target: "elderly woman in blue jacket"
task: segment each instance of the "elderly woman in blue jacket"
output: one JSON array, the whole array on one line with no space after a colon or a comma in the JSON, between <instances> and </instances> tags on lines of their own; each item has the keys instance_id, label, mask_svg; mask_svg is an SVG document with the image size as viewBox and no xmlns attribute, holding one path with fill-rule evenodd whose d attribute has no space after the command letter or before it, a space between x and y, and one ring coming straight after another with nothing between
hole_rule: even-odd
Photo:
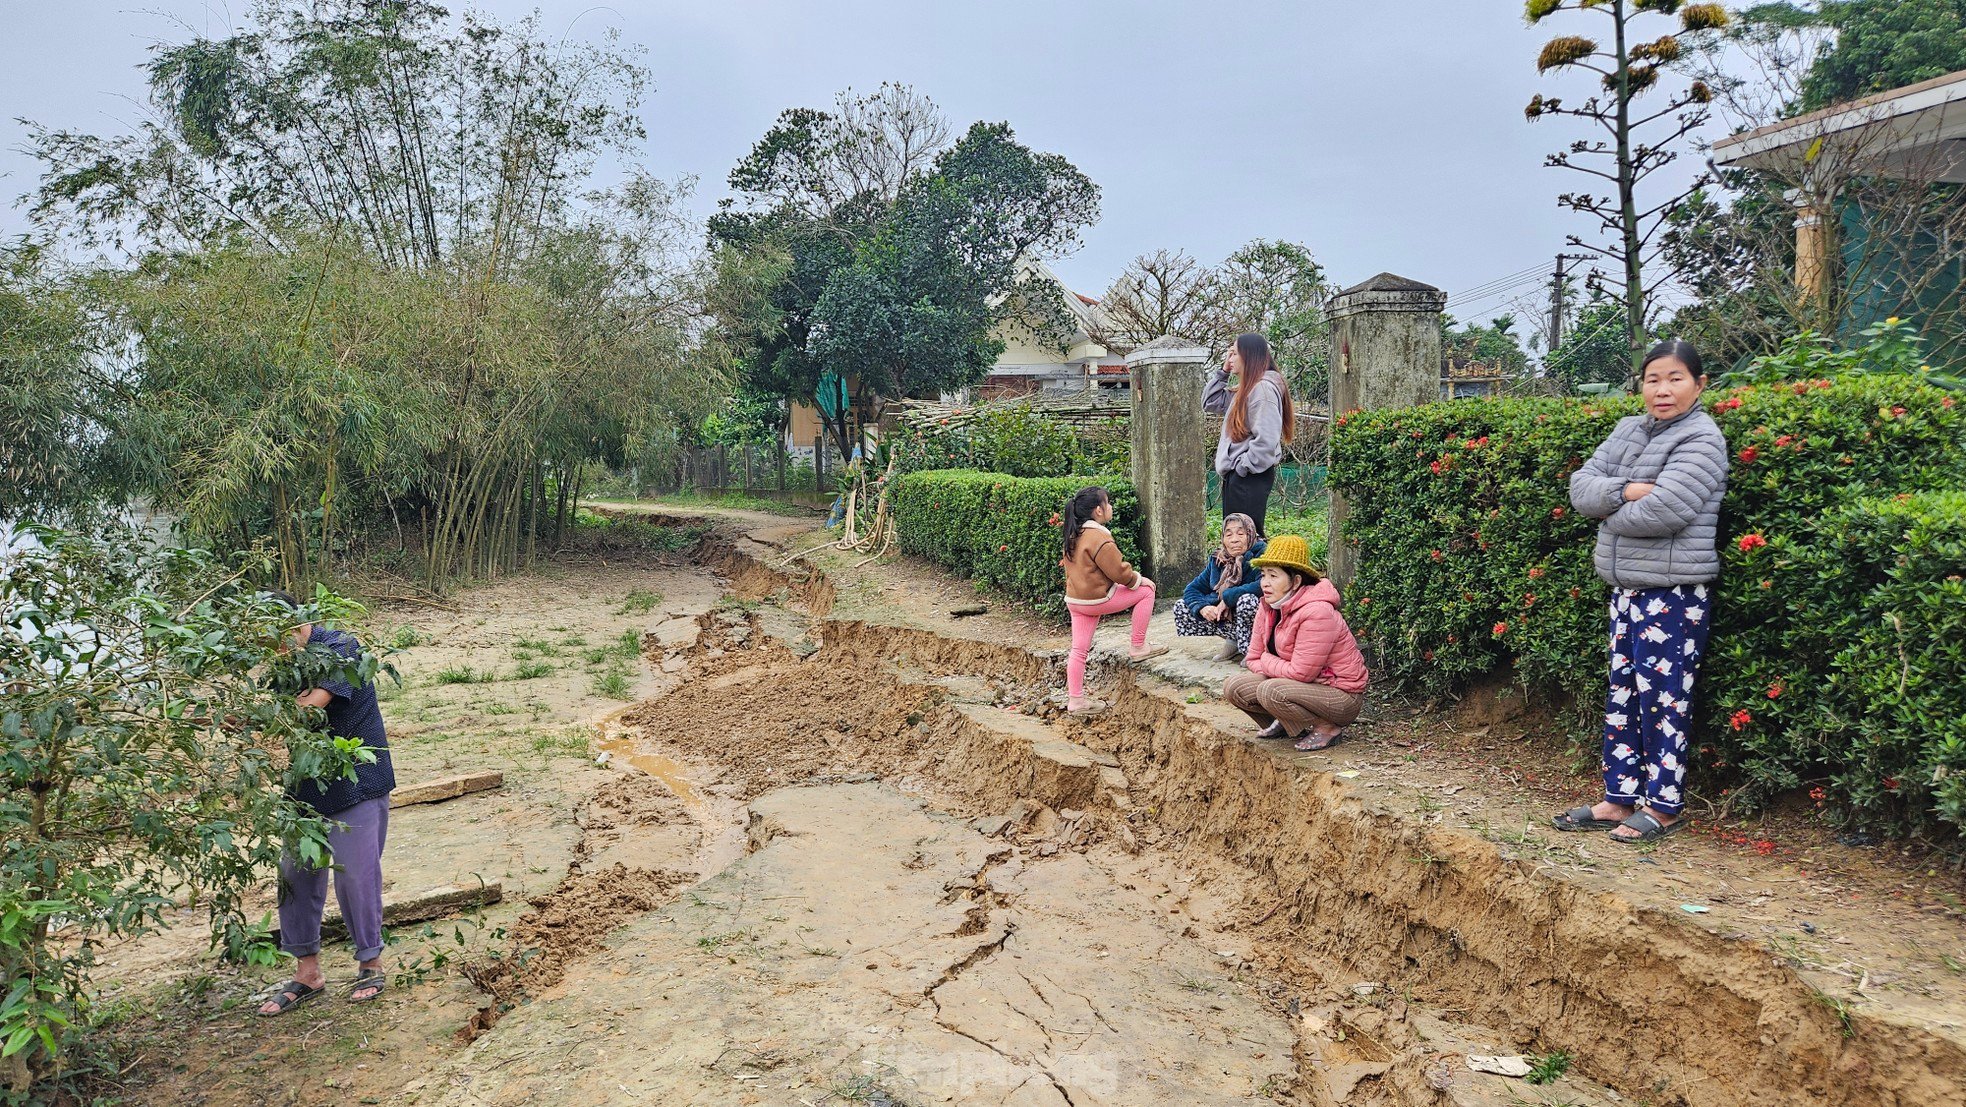
<instances>
[{"instance_id":1,"label":"elderly woman in blue jacket","mask_svg":"<svg viewBox=\"0 0 1966 1107\"><path fill-rule=\"evenodd\" d=\"M1173 608L1178 636L1217 636L1225 639L1215 659L1225 661L1236 660L1247 652L1260 600L1260 573L1251 567L1251 560L1264 552L1265 543L1258 539L1256 523L1245 513L1229 513L1223 520L1221 542L1201 572L1190 582Z\"/></svg>"},{"instance_id":2,"label":"elderly woman in blue jacket","mask_svg":"<svg viewBox=\"0 0 1966 1107\"><path fill-rule=\"evenodd\" d=\"M1685 828L1685 783L1696 682L1712 621L1713 588L1720 566L1717 544L1718 517L1729 471L1728 447L1720 428L1699 405L1707 381L1696 349L1673 339L1652 349L1640 370L1645 413L1627 417L1570 480L1570 500L1581 513L1600 520L1593 567L1612 589L1609 610L1609 692L1603 726L1603 800L1554 817L1560 831L1607 830L1614 840L1626 843L1650 842Z\"/></svg>"}]
</instances>

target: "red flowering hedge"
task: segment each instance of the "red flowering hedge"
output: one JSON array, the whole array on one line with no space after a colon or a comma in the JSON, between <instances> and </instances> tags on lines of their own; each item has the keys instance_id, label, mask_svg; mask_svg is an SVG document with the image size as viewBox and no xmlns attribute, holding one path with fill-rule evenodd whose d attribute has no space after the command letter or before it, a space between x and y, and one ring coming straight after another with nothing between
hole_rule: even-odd
<instances>
[{"instance_id":1,"label":"red flowering hedge","mask_svg":"<svg viewBox=\"0 0 1966 1107\"><path fill-rule=\"evenodd\" d=\"M1966 814L1966 795L1926 797L1934 773L1955 758L1966 772L1966 748L1930 753L1915 718L1936 704L1950 705L1954 739L1966 707L1966 665L1926 669L1884 715L1869 699L1877 690L1841 652L1916 595L1917 610L1959 583L1945 580L1941 553L1886 590L1885 571L1915 530L1903 509L1862 502L1871 497L1966 487L1966 412L1944 391L1902 377L1854 376L1711 392L1706 402L1735 452L1722 519L1722 567L1713 634L1699 692L1699 788L1723 779L1755 796L1826 779L1837 808L1865 817L1936 810L1949 823ZM1331 482L1350 505L1345 534L1358 548L1360 569L1347 595L1347 618L1377 648L1381 673L1437 691L1511 668L1522 683L1570 695L1592 715L1605 686L1605 586L1591 568L1595 522L1570 510L1567 479L1637 402L1623 398L1609 401L1540 400L1458 401L1341 417L1334 428ZM1929 614L1895 616L1901 621L1936 620Z\"/></svg>"},{"instance_id":2,"label":"red flowering hedge","mask_svg":"<svg viewBox=\"0 0 1966 1107\"><path fill-rule=\"evenodd\" d=\"M901 550L939 563L983 585L1000 590L1054 616L1064 612L1060 513L1070 498L1088 484L1100 484L1110 492L1115 512L1111 529L1124 557L1140 565L1140 512L1131 483L1117 478L1081 477L1025 478L972 470L935 470L896 475L889 492Z\"/></svg>"}]
</instances>

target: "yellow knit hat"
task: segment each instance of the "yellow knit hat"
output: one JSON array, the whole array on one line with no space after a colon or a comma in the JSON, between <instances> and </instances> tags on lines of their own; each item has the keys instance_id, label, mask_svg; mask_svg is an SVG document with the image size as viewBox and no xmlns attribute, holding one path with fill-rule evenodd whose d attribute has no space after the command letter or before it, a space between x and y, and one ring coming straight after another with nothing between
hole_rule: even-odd
<instances>
[{"instance_id":1,"label":"yellow knit hat","mask_svg":"<svg viewBox=\"0 0 1966 1107\"><path fill-rule=\"evenodd\" d=\"M1251 565L1256 568L1275 567L1304 573L1314 581L1323 579L1323 571L1310 563L1308 545L1304 537L1293 535L1279 535L1269 539L1264 555L1251 561Z\"/></svg>"}]
</instances>

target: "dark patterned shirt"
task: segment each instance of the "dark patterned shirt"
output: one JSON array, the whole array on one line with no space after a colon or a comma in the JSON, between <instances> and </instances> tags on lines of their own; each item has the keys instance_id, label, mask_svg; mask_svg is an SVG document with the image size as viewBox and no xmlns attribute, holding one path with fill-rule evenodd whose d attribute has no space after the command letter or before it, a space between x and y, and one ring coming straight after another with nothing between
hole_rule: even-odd
<instances>
[{"instance_id":1,"label":"dark patterned shirt","mask_svg":"<svg viewBox=\"0 0 1966 1107\"><path fill-rule=\"evenodd\" d=\"M374 762L354 766L354 780L343 776L328 781L314 780L302 781L293 788L293 797L323 816L331 816L365 801L389 795L396 783L382 716L373 682L356 687L341 679L326 679L316 685L332 696L325 710L328 733L335 736L360 738L376 755ZM315 626L308 641L308 649L325 649L352 663L360 655L361 645L351 633Z\"/></svg>"}]
</instances>

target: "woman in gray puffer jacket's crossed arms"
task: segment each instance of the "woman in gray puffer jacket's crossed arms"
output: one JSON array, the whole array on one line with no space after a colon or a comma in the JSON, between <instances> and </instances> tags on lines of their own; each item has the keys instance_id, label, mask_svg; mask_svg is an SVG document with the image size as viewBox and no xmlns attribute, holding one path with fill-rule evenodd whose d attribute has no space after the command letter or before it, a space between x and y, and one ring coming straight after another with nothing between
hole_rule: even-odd
<instances>
[{"instance_id":1,"label":"woman in gray puffer jacket's crossed arms","mask_svg":"<svg viewBox=\"0 0 1966 1107\"><path fill-rule=\"evenodd\" d=\"M1626 417L1570 480L1570 498L1577 511L1600 520L1594 556L1595 571L1610 585L1609 688L1603 734L1603 800L1554 817L1560 831L1608 830L1613 840L1629 843L1654 841L1684 828L1685 784L1695 686L1712 619L1713 583L1720 572L1716 528L1729 468L1728 446L1718 426L1699 404L1707 383L1698 353L1686 342L1671 339L1650 351L1641 370L1645 414Z\"/></svg>"}]
</instances>

